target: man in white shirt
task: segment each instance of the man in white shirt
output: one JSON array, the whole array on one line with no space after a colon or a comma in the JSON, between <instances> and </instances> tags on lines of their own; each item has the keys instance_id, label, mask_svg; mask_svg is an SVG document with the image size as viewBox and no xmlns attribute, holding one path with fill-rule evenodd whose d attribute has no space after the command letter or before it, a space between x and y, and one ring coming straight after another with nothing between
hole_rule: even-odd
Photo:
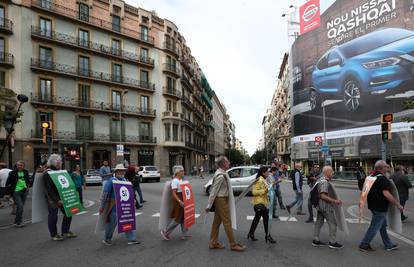
<instances>
[{"instance_id":1,"label":"man in white shirt","mask_svg":"<svg viewBox=\"0 0 414 267\"><path fill-rule=\"evenodd\" d=\"M11 172L11 169L8 169L6 163L4 162L0 162L0 208L3 208L4 206L4 205L1 201L1 199L5 196L6 192L6 190L5 186L8 178L9 172Z\"/></svg>"}]
</instances>

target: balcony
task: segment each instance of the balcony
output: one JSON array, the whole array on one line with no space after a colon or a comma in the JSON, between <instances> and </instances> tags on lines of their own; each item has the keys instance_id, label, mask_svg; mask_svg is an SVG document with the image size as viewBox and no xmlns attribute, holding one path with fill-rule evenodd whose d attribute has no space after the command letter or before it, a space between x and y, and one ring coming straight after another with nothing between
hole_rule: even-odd
<instances>
[{"instance_id":1,"label":"balcony","mask_svg":"<svg viewBox=\"0 0 414 267\"><path fill-rule=\"evenodd\" d=\"M166 111L162 113L162 119L169 119L182 120L184 119L184 115L182 113L171 111Z\"/></svg>"},{"instance_id":2,"label":"balcony","mask_svg":"<svg viewBox=\"0 0 414 267\"><path fill-rule=\"evenodd\" d=\"M191 84L189 79L183 74L181 76L181 80L182 84L184 84L188 90L189 89L192 93L193 91L193 86Z\"/></svg>"},{"instance_id":3,"label":"balcony","mask_svg":"<svg viewBox=\"0 0 414 267\"><path fill-rule=\"evenodd\" d=\"M170 52L176 56L179 57L180 53L179 54L179 50L175 44L168 42L164 42L163 47L164 50Z\"/></svg>"},{"instance_id":4,"label":"balcony","mask_svg":"<svg viewBox=\"0 0 414 267\"><path fill-rule=\"evenodd\" d=\"M103 29L112 33L121 35L132 39L137 40L150 45L154 45L154 38L151 36L142 33L138 31L121 26L115 25L110 21L106 21L92 16L79 13L78 10L72 9L68 7L61 5L57 4L50 0L31 0L31 6L42 11L55 15L59 15L64 17L86 25L94 26L100 29Z\"/></svg>"},{"instance_id":5,"label":"balcony","mask_svg":"<svg viewBox=\"0 0 414 267\"><path fill-rule=\"evenodd\" d=\"M118 134L108 134L87 132L85 135L79 135L79 133L73 131L69 131L53 130L53 137L54 141L83 141L91 143L100 143L98 144L107 143L119 143L120 139ZM144 145L142 144L151 145L155 145L157 142L157 138L150 136L143 136L127 135L122 137L122 141L130 145ZM31 130L31 139L41 139L41 128L36 130Z\"/></svg>"},{"instance_id":6,"label":"balcony","mask_svg":"<svg viewBox=\"0 0 414 267\"><path fill-rule=\"evenodd\" d=\"M89 112L96 112L110 114L120 114L119 106L109 103L101 101L82 101L78 99L69 97L61 96L47 96L49 95L41 96L31 94L31 101L32 105L37 106L45 106L58 108L70 110L74 109L78 111ZM138 117L155 118L157 111L133 106L122 105L122 114L126 116Z\"/></svg>"},{"instance_id":7,"label":"balcony","mask_svg":"<svg viewBox=\"0 0 414 267\"><path fill-rule=\"evenodd\" d=\"M180 70L176 65L168 63L164 63L163 66L163 71L170 74L175 76L176 78L180 78Z\"/></svg>"},{"instance_id":8,"label":"balcony","mask_svg":"<svg viewBox=\"0 0 414 267\"><path fill-rule=\"evenodd\" d=\"M91 81L96 82L123 87L151 92L155 92L155 84L152 84L146 81L141 81L127 77L100 72L94 71L90 69L85 69L69 65L57 63L52 61L35 59L36 58L31 58L31 68L33 71L53 73L71 77L78 79L83 79Z\"/></svg>"},{"instance_id":9,"label":"balcony","mask_svg":"<svg viewBox=\"0 0 414 267\"><path fill-rule=\"evenodd\" d=\"M176 100L180 100L182 96L181 92L177 90L174 88L167 87L163 87L163 95L166 96L172 97L178 99Z\"/></svg>"},{"instance_id":10,"label":"balcony","mask_svg":"<svg viewBox=\"0 0 414 267\"><path fill-rule=\"evenodd\" d=\"M206 152L206 149L202 146L200 146L196 144L194 144L190 142L186 141L185 144L186 147L191 149L200 151L201 152Z\"/></svg>"},{"instance_id":11,"label":"balcony","mask_svg":"<svg viewBox=\"0 0 414 267\"><path fill-rule=\"evenodd\" d=\"M10 20L3 17L0 17L0 32L8 34L13 34L13 22Z\"/></svg>"},{"instance_id":12,"label":"balcony","mask_svg":"<svg viewBox=\"0 0 414 267\"><path fill-rule=\"evenodd\" d=\"M182 103L184 104L191 109L194 109L194 105L192 103L186 96L182 96Z\"/></svg>"},{"instance_id":13,"label":"balcony","mask_svg":"<svg viewBox=\"0 0 414 267\"><path fill-rule=\"evenodd\" d=\"M14 66L14 56L12 54L5 52L0 52L0 66L7 68L13 68Z\"/></svg>"},{"instance_id":14,"label":"balcony","mask_svg":"<svg viewBox=\"0 0 414 267\"><path fill-rule=\"evenodd\" d=\"M188 119L184 119L185 123L186 126L189 127L194 130L195 128L195 124Z\"/></svg>"},{"instance_id":15,"label":"balcony","mask_svg":"<svg viewBox=\"0 0 414 267\"><path fill-rule=\"evenodd\" d=\"M31 32L32 38L34 38L49 42L53 42L59 45L75 48L79 48L85 51L91 52L99 55L106 56L128 62L130 63L139 64L149 67L154 67L154 60L148 57L141 56L137 54L123 50L119 49L115 49L109 46L82 39L69 35L61 33L54 31L48 31L36 26L31 26Z\"/></svg>"}]
</instances>

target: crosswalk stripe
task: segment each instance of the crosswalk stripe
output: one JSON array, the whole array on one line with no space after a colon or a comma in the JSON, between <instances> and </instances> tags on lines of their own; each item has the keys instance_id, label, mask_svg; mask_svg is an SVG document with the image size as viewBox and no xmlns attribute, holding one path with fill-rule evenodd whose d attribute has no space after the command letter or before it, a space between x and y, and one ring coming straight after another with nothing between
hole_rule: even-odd
<instances>
[{"instance_id":1,"label":"crosswalk stripe","mask_svg":"<svg viewBox=\"0 0 414 267\"><path fill-rule=\"evenodd\" d=\"M144 213L140 212L135 212L135 216L142 215Z\"/></svg>"},{"instance_id":2,"label":"crosswalk stripe","mask_svg":"<svg viewBox=\"0 0 414 267\"><path fill-rule=\"evenodd\" d=\"M200 216L200 214L195 214L195 218L199 218Z\"/></svg>"},{"instance_id":3,"label":"crosswalk stripe","mask_svg":"<svg viewBox=\"0 0 414 267\"><path fill-rule=\"evenodd\" d=\"M153 213L152 217L160 217L160 213L159 212L154 214Z\"/></svg>"},{"instance_id":4,"label":"crosswalk stripe","mask_svg":"<svg viewBox=\"0 0 414 267\"><path fill-rule=\"evenodd\" d=\"M279 217L279 220L282 221L297 222L298 220L294 217L288 216L290 217Z\"/></svg>"},{"instance_id":5,"label":"crosswalk stripe","mask_svg":"<svg viewBox=\"0 0 414 267\"><path fill-rule=\"evenodd\" d=\"M88 211L82 211L76 214L77 216L88 213Z\"/></svg>"},{"instance_id":6,"label":"crosswalk stripe","mask_svg":"<svg viewBox=\"0 0 414 267\"><path fill-rule=\"evenodd\" d=\"M366 224L369 222L367 221L362 219L360 222L358 218L346 218L346 221L349 223L362 223Z\"/></svg>"}]
</instances>

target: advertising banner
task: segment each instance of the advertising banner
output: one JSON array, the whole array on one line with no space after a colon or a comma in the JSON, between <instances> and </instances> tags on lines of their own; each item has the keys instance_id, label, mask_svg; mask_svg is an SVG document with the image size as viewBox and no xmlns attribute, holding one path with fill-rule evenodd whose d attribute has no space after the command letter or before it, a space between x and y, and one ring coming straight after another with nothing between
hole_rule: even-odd
<instances>
[{"instance_id":1,"label":"advertising banner","mask_svg":"<svg viewBox=\"0 0 414 267\"><path fill-rule=\"evenodd\" d=\"M184 183L180 185L180 186L183 193L184 211L184 227L189 228L193 225L195 224L195 214L194 197L191 185L188 183Z\"/></svg>"},{"instance_id":2,"label":"advertising banner","mask_svg":"<svg viewBox=\"0 0 414 267\"><path fill-rule=\"evenodd\" d=\"M300 22L300 34L303 34L312 30L320 26L320 0L311 0L309 1L308 1L299 8Z\"/></svg>"},{"instance_id":3,"label":"advertising banner","mask_svg":"<svg viewBox=\"0 0 414 267\"><path fill-rule=\"evenodd\" d=\"M80 201L79 196L74 183L68 172L65 170L60 170L56 171L47 171L56 187L63 205L64 210L67 217L71 217L71 216L80 212L84 210Z\"/></svg>"},{"instance_id":4,"label":"advertising banner","mask_svg":"<svg viewBox=\"0 0 414 267\"><path fill-rule=\"evenodd\" d=\"M131 183L126 181L119 181L113 180L113 188L115 195L116 210L117 216L118 229L118 233L129 232L127 231L136 230L135 214L134 197L134 193L133 188Z\"/></svg>"},{"instance_id":5,"label":"advertising banner","mask_svg":"<svg viewBox=\"0 0 414 267\"><path fill-rule=\"evenodd\" d=\"M411 139L406 133L412 129L403 119L414 115L414 111L404 109L404 101L414 97L414 0L357 0L353 1L343 0L327 0L328 4L320 17L320 26L299 36L292 46L290 56L293 126L293 144L313 141L316 136L322 135L325 120L328 141L342 138L342 145L354 146L345 150L344 157L358 157L361 150L370 156L378 156L380 143L379 118L382 113L393 113L397 128L392 127L392 132L397 131L389 145L395 153L414 154L414 147L409 144ZM299 147L295 153L305 155Z\"/></svg>"}]
</instances>

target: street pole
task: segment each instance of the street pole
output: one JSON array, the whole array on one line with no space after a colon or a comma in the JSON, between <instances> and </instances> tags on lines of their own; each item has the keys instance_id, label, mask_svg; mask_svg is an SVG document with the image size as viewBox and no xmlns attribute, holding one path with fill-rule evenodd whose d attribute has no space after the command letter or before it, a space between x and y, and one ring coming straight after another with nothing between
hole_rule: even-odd
<instances>
[{"instance_id":1,"label":"street pole","mask_svg":"<svg viewBox=\"0 0 414 267\"><path fill-rule=\"evenodd\" d=\"M386 161L387 156L386 155L386 145L385 141L381 140L381 150L382 160L385 161Z\"/></svg>"},{"instance_id":2,"label":"street pole","mask_svg":"<svg viewBox=\"0 0 414 267\"><path fill-rule=\"evenodd\" d=\"M323 140L323 146L325 146L325 148L327 144L326 129L326 123L325 106L324 99L322 99L323 117L323 131L324 135ZM324 149L323 153L323 157L324 165L327 165L327 160L326 162L327 157L327 153Z\"/></svg>"}]
</instances>

